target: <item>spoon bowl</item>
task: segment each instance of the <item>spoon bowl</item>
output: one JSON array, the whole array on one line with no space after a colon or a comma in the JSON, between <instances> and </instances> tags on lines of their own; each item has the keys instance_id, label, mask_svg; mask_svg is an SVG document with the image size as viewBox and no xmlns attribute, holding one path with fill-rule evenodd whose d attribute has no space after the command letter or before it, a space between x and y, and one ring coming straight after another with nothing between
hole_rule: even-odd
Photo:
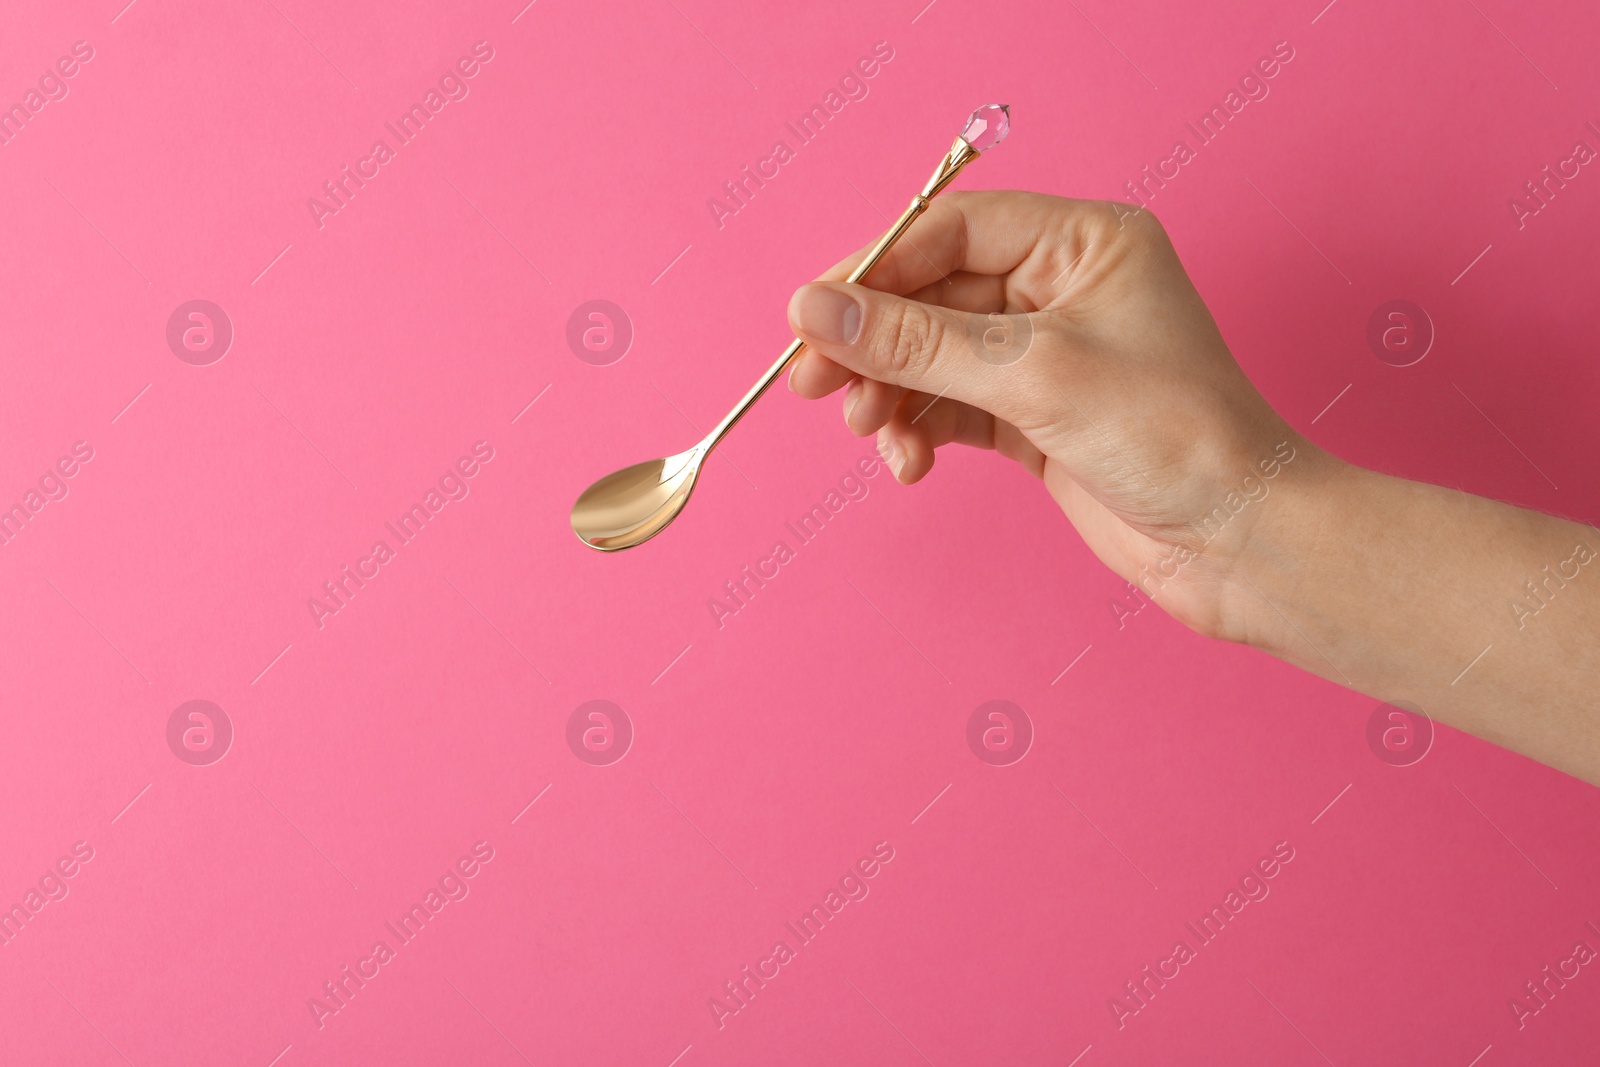
<instances>
[{"instance_id":1,"label":"spoon bowl","mask_svg":"<svg viewBox=\"0 0 1600 1067\"><path fill-rule=\"evenodd\" d=\"M668 527L688 501L708 451L703 442L686 452L629 466L599 479L581 494L571 510L572 529L587 546L603 551L615 551L637 546Z\"/></svg>"}]
</instances>

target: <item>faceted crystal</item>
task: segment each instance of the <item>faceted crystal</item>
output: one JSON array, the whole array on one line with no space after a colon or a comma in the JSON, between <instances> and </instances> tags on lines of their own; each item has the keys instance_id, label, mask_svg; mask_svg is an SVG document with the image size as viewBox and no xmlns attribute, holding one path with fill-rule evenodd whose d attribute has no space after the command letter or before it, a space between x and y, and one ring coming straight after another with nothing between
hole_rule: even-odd
<instances>
[{"instance_id":1,"label":"faceted crystal","mask_svg":"<svg viewBox=\"0 0 1600 1067\"><path fill-rule=\"evenodd\" d=\"M991 105L983 106L972 112L960 137L981 154L998 145L1009 133L1009 114L1008 105Z\"/></svg>"}]
</instances>

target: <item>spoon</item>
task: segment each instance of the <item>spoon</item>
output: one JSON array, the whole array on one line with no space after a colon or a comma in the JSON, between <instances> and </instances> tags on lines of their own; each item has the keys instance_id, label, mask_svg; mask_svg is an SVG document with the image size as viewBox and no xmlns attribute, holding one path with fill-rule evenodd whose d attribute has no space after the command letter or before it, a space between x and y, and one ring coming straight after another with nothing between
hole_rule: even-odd
<instances>
[{"instance_id":1,"label":"spoon","mask_svg":"<svg viewBox=\"0 0 1600 1067\"><path fill-rule=\"evenodd\" d=\"M796 338L721 422L694 447L678 454L633 465L600 478L580 495L570 512L573 531L588 547L610 552L638 546L660 532L676 518L688 501L707 457L756 401L769 389L804 346ZM1009 106L988 104L975 110L923 189L845 281L859 283L969 161L1000 143L1009 131Z\"/></svg>"}]
</instances>

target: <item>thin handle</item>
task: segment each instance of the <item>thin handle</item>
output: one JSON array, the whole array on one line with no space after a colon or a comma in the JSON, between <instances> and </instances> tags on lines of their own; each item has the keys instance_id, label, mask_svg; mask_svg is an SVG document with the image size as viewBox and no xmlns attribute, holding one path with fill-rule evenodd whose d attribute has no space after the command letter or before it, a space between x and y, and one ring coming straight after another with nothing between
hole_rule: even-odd
<instances>
[{"instance_id":1,"label":"thin handle","mask_svg":"<svg viewBox=\"0 0 1600 1067\"><path fill-rule=\"evenodd\" d=\"M735 407L701 444L707 453L716 446L759 398L769 389L804 347L804 342L797 337ZM861 281L918 216L929 206L929 201L919 194L892 227L879 240L861 263L845 280L851 284Z\"/></svg>"},{"instance_id":2,"label":"thin handle","mask_svg":"<svg viewBox=\"0 0 1600 1067\"><path fill-rule=\"evenodd\" d=\"M859 283L899 239L921 213L927 209L932 198L945 188L965 165L979 154L967 142L958 137L925 186L890 229L884 233L859 265L851 272L846 281L850 283ZM714 448L750 408L773 384L804 346L804 342L796 338L735 407L701 443L701 447L707 454Z\"/></svg>"}]
</instances>

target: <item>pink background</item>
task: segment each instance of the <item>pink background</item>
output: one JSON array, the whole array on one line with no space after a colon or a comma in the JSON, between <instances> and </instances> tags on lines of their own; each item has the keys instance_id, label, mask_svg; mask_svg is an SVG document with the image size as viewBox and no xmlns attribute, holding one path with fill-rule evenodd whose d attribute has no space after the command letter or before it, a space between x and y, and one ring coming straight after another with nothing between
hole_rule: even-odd
<instances>
[{"instance_id":1,"label":"pink background","mask_svg":"<svg viewBox=\"0 0 1600 1067\"><path fill-rule=\"evenodd\" d=\"M78 440L94 455L0 552L0 899L18 903L79 840L94 854L0 951L7 1064L726 1064L1547 1063L1586 1057L1600 1036L1600 976L1587 967L1520 1030L1507 1002L1600 925L1600 793L1448 729L1413 767L1381 762L1365 740L1376 701L1187 632L1151 608L1117 624L1120 587L1028 477L988 455L953 453L915 490L881 475L719 630L707 603L870 451L823 405L774 392L736 432L679 524L642 550L608 557L583 549L566 526L569 502L601 472L690 444L783 348L789 292L882 229L977 103L1010 102L1015 132L960 184L1113 198L1281 40L1295 58L1152 202L1251 377L1296 425L1350 460L1592 520L1599 178L1587 167L1519 230L1508 200L1600 123L1594 6L1445 1L1176 4L650 0L621 9L553 0L407 4L173 0L11 1L0 38L0 103L16 103L81 39L94 56L0 151L6 254L0 261L0 506L19 502ZM469 487L320 629L306 604L480 440L494 450ZM307 203L480 40L494 50L468 88L320 229ZM1121 1028L1108 1003L1281 841L1295 850L1269 889ZM706 204L882 40L894 52L854 101L720 229ZM880 841L895 857L721 1029L707 1005ZM494 851L467 887L321 1026L310 1004L481 841ZM1400 297L1426 308L1438 338L1416 366L1381 363L1364 340L1372 310ZM968 717L994 698L1022 706L1037 736L1020 763L990 767L968 750ZM614 700L637 734L621 762L593 767L567 746L568 716L589 699ZM220 763L190 766L167 746L168 717L192 698L220 705L237 733ZM167 347L168 316L196 297L222 306L236 334L224 359L195 367ZM594 367L568 349L567 318L593 298L622 306L636 335L621 361Z\"/></svg>"}]
</instances>

